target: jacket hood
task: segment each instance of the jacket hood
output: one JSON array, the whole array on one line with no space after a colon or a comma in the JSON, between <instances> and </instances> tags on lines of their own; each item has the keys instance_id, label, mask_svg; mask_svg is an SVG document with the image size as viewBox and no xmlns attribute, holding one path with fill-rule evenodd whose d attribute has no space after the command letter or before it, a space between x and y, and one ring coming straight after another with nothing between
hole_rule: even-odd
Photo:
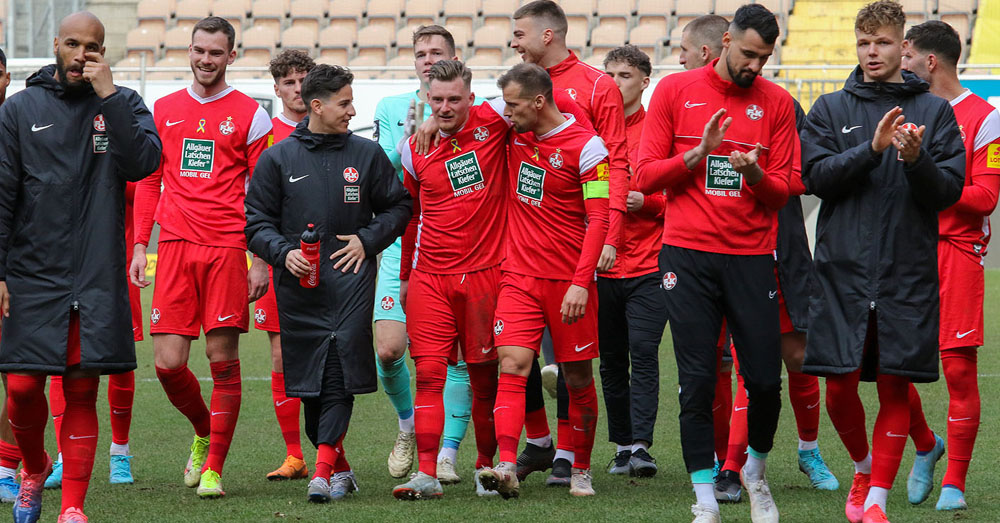
<instances>
[{"instance_id":1,"label":"jacket hood","mask_svg":"<svg viewBox=\"0 0 1000 523\"><path fill-rule=\"evenodd\" d=\"M326 134L314 133L308 129L309 118L307 115L296 127L290 136L302 142L307 149L313 150L321 148L343 149L352 133L350 130L346 133L342 134Z\"/></svg>"},{"instance_id":2,"label":"jacket hood","mask_svg":"<svg viewBox=\"0 0 1000 523\"><path fill-rule=\"evenodd\" d=\"M901 71L903 83L875 82L865 82L862 69L859 64L844 83L844 90L854 95L867 100L873 100L883 96L896 97L907 97L929 91L929 83L919 78L916 74L905 70Z\"/></svg>"},{"instance_id":3,"label":"jacket hood","mask_svg":"<svg viewBox=\"0 0 1000 523\"><path fill-rule=\"evenodd\" d=\"M53 91L58 97L75 96L82 96L89 95L94 93L92 86L88 83L82 87L71 91L67 91L65 85L55 78L56 64L49 64L30 76L26 81L26 87L38 86Z\"/></svg>"}]
</instances>

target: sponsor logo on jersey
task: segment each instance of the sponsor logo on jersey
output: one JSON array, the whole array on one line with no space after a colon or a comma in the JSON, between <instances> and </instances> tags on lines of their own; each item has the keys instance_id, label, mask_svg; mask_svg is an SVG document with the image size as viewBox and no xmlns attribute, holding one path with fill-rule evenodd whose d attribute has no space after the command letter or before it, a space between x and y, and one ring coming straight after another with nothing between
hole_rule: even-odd
<instances>
[{"instance_id":1,"label":"sponsor logo on jersey","mask_svg":"<svg viewBox=\"0 0 1000 523\"><path fill-rule=\"evenodd\" d=\"M986 160L988 168L1000 168L1000 144L989 144L987 151L987 160Z\"/></svg>"},{"instance_id":2,"label":"sponsor logo on jersey","mask_svg":"<svg viewBox=\"0 0 1000 523\"><path fill-rule=\"evenodd\" d=\"M483 126L478 126L474 131L474 137L477 141L482 142L488 138L490 134L488 129Z\"/></svg>"},{"instance_id":3,"label":"sponsor logo on jersey","mask_svg":"<svg viewBox=\"0 0 1000 523\"><path fill-rule=\"evenodd\" d=\"M394 306L394 299L390 296L384 296L381 300L380 305L383 310L391 310Z\"/></svg>"},{"instance_id":4,"label":"sponsor logo on jersey","mask_svg":"<svg viewBox=\"0 0 1000 523\"><path fill-rule=\"evenodd\" d=\"M759 106L755 104L749 104L746 109L746 115L750 120L757 121L764 117L764 110Z\"/></svg>"},{"instance_id":5,"label":"sponsor logo on jersey","mask_svg":"<svg viewBox=\"0 0 1000 523\"><path fill-rule=\"evenodd\" d=\"M495 323L493 330L495 335L499 335L503 332L504 326L504 325L503 321L498 319Z\"/></svg>"},{"instance_id":6,"label":"sponsor logo on jersey","mask_svg":"<svg viewBox=\"0 0 1000 523\"><path fill-rule=\"evenodd\" d=\"M345 180L349 183L354 183L358 181L359 177L359 172L353 167L348 167L343 170L343 176Z\"/></svg>"},{"instance_id":7,"label":"sponsor logo on jersey","mask_svg":"<svg viewBox=\"0 0 1000 523\"><path fill-rule=\"evenodd\" d=\"M544 179L547 172L540 167L522 161L518 170L518 176L516 192L520 201L536 206L540 206L543 198L544 188Z\"/></svg>"},{"instance_id":8,"label":"sponsor logo on jersey","mask_svg":"<svg viewBox=\"0 0 1000 523\"><path fill-rule=\"evenodd\" d=\"M743 180L743 176L733 168L728 156L720 155L709 155L706 160L706 171L705 190L706 194L713 196L734 197L741 197L741 189Z\"/></svg>"},{"instance_id":9,"label":"sponsor logo on jersey","mask_svg":"<svg viewBox=\"0 0 1000 523\"><path fill-rule=\"evenodd\" d=\"M151 312L150 317L151 323L156 324L158 323L161 317L161 314L159 309L157 308L153 308Z\"/></svg>"},{"instance_id":10,"label":"sponsor logo on jersey","mask_svg":"<svg viewBox=\"0 0 1000 523\"><path fill-rule=\"evenodd\" d=\"M184 138L182 145L182 154L180 172L180 177L199 178L205 178L210 179L214 163L214 140Z\"/></svg>"},{"instance_id":11,"label":"sponsor logo on jersey","mask_svg":"<svg viewBox=\"0 0 1000 523\"><path fill-rule=\"evenodd\" d=\"M95 131L102 132L106 132L106 125L105 120L102 113L95 116L93 122L93 126Z\"/></svg>"},{"instance_id":12,"label":"sponsor logo on jersey","mask_svg":"<svg viewBox=\"0 0 1000 523\"><path fill-rule=\"evenodd\" d=\"M266 312L260 308L256 308L254 317L257 324L262 324L266 322Z\"/></svg>"},{"instance_id":13,"label":"sponsor logo on jersey","mask_svg":"<svg viewBox=\"0 0 1000 523\"><path fill-rule=\"evenodd\" d=\"M96 134L92 136L93 142L93 152L96 154L102 154L107 152L109 144L109 137L104 134Z\"/></svg>"},{"instance_id":14,"label":"sponsor logo on jersey","mask_svg":"<svg viewBox=\"0 0 1000 523\"><path fill-rule=\"evenodd\" d=\"M345 185L344 188L344 203L360 203L360 186L356 185Z\"/></svg>"},{"instance_id":15,"label":"sponsor logo on jersey","mask_svg":"<svg viewBox=\"0 0 1000 523\"><path fill-rule=\"evenodd\" d=\"M675 273L671 272L666 272L663 277L663 281L662 285L665 290L671 290L676 286L677 282L677 277Z\"/></svg>"},{"instance_id":16,"label":"sponsor logo on jersey","mask_svg":"<svg viewBox=\"0 0 1000 523\"><path fill-rule=\"evenodd\" d=\"M548 161L554 169L559 169L563 166L564 162L564 158L561 154L561 150L558 149L548 157Z\"/></svg>"},{"instance_id":17,"label":"sponsor logo on jersey","mask_svg":"<svg viewBox=\"0 0 1000 523\"><path fill-rule=\"evenodd\" d=\"M598 181L609 181L609 164L606 162L602 162L596 166L596 173Z\"/></svg>"},{"instance_id":18,"label":"sponsor logo on jersey","mask_svg":"<svg viewBox=\"0 0 1000 523\"><path fill-rule=\"evenodd\" d=\"M219 124L219 130L222 134L227 136L233 134L236 130L236 126L232 121L232 117L228 115L227 119Z\"/></svg>"},{"instance_id":19,"label":"sponsor logo on jersey","mask_svg":"<svg viewBox=\"0 0 1000 523\"><path fill-rule=\"evenodd\" d=\"M484 177L475 151L471 151L445 161L445 167L454 193L454 197L465 195L484 188Z\"/></svg>"},{"instance_id":20,"label":"sponsor logo on jersey","mask_svg":"<svg viewBox=\"0 0 1000 523\"><path fill-rule=\"evenodd\" d=\"M373 141L377 142L379 141L380 131L380 121L376 118L373 123L373 133L372 137Z\"/></svg>"},{"instance_id":21,"label":"sponsor logo on jersey","mask_svg":"<svg viewBox=\"0 0 1000 523\"><path fill-rule=\"evenodd\" d=\"M967 136L964 129L964 125L959 125L960 134L963 141L964 142L967 138Z\"/></svg>"}]
</instances>

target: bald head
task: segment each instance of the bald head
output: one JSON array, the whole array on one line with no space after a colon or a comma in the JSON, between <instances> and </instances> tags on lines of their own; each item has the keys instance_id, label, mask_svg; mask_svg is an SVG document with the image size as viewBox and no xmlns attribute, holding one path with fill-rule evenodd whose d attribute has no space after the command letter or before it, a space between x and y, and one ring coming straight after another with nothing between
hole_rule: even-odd
<instances>
[{"instance_id":1,"label":"bald head","mask_svg":"<svg viewBox=\"0 0 1000 523\"><path fill-rule=\"evenodd\" d=\"M87 33L92 35L99 45L103 46L105 34L105 29L103 23L93 14L87 11L79 11L68 15L60 21L58 36L57 38L61 39L71 34Z\"/></svg>"},{"instance_id":2,"label":"bald head","mask_svg":"<svg viewBox=\"0 0 1000 523\"><path fill-rule=\"evenodd\" d=\"M54 51L57 66L56 77L66 88L71 89L82 87L86 83L83 78L83 69L89 55L93 60L101 60L105 52L104 42L105 32L104 26L96 16L89 12L81 11L69 15L61 20L58 35L54 40Z\"/></svg>"}]
</instances>

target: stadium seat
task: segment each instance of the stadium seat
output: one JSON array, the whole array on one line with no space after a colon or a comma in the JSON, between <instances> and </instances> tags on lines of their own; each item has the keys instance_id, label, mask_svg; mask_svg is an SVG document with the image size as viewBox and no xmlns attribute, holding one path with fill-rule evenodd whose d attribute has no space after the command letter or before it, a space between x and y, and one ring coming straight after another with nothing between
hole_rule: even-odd
<instances>
[{"instance_id":1,"label":"stadium seat","mask_svg":"<svg viewBox=\"0 0 1000 523\"><path fill-rule=\"evenodd\" d=\"M349 56L349 48L343 47L338 47L334 48L321 49L316 60L317 63L325 63L327 64L344 66L347 64Z\"/></svg>"},{"instance_id":2,"label":"stadium seat","mask_svg":"<svg viewBox=\"0 0 1000 523\"><path fill-rule=\"evenodd\" d=\"M387 62L386 67L401 67L401 70L387 70L379 77L383 79L405 79L414 77L413 64L413 59L412 54L405 55L399 54Z\"/></svg>"},{"instance_id":3,"label":"stadium seat","mask_svg":"<svg viewBox=\"0 0 1000 523\"><path fill-rule=\"evenodd\" d=\"M913 13L918 13L925 14L933 11L937 0L899 0L907 16L907 22L909 22L910 14Z\"/></svg>"},{"instance_id":4,"label":"stadium seat","mask_svg":"<svg viewBox=\"0 0 1000 523\"><path fill-rule=\"evenodd\" d=\"M329 5L328 12L329 18L350 18L355 20L360 19L362 15L366 10L367 4L367 0L333 0Z\"/></svg>"},{"instance_id":5,"label":"stadium seat","mask_svg":"<svg viewBox=\"0 0 1000 523\"><path fill-rule=\"evenodd\" d=\"M268 66L268 62L257 57L248 57L244 56L235 60L231 67L252 67L257 69L253 71L227 71L227 77L235 79L256 79L269 77Z\"/></svg>"},{"instance_id":6,"label":"stadium seat","mask_svg":"<svg viewBox=\"0 0 1000 523\"><path fill-rule=\"evenodd\" d=\"M490 26L483 26L476 30L472 38L474 46L478 52L491 49L499 51L501 61L505 51L509 46L510 31L501 32Z\"/></svg>"},{"instance_id":7,"label":"stadium seat","mask_svg":"<svg viewBox=\"0 0 1000 523\"><path fill-rule=\"evenodd\" d=\"M670 27L670 21L669 16L657 14L648 14L648 11L639 10L636 25L654 25L660 28L664 36L668 36Z\"/></svg>"},{"instance_id":8,"label":"stadium seat","mask_svg":"<svg viewBox=\"0 0 1000 523\"><path fill-rule=\"evenodd\" d=\"M957 13L970 15L978 8L979 0L938 0L938 12L941 14L948 14Z\"/></svg>"},{"instance_id":9,"label":"stadium seat","mask_svg":"<svg viewBox=\"0 0 1000 523\"><path fill-rule=\"evenodd\" d=\"M448 16L445 20L444 26L451 32L456 43L456 46L462 48L466 47L472 39L472 20L468 19L462 16L456 18Z\"/></svg>"},{"instance_id":10,"label":"stadium seat","mask_svg":"<svg viewBox=\"0 0 1000 523\"><path fill-rule=\"evenodd\" d=\"M490 17L502 17L506 16L509 20L511 16L515 12L519 6L519 5L517 0L482 0L481 12L484 19Z\"/></svg>"},{"instance_id":11,"label":"stadium seat","mask_svg":"<svg viewBox=\"0 0 1000 523\"><path fill-rule=\"evenodd\" d=\"M358 27L358 20L355 18L331 18L327 26L323 28L323 32L330 28L335 28L337 30L349 35L352 41L356 38Z\"/></svg>"},{"instance_id":12,"label":"stadium seat","mask_svg":"<svg viewBox=\"0 0 1000 523\"><path fill-rule=\"evenodd\" d=\"M359 67L376 67L380 68L386 66L386 61L384 56L380 57L374 54L370 54L364 55L360 54L356 57L348 62L348 66L352 71L356 79L373 79L378 78L382 71L378 70L370 70L364 71L356 69Z\"/></svg>"},{"instance_id":13,"label":"stadium seat","mask_svg":"<svg viewBox=\"0 0 1000 523\"><path fill-rule=\"evenodd\" d=\"M774 13L783 17L787 17L792 0L756 0L756 3L764 5L767 8Z\"/></svg>"},{"instance_id":14,"label":"stadium seat","mask_svg":"<svg viewBox=\"0 0 1000 523\"><path fill-rule=\"evenodd\" d=\"M588 57L583 61L592 66L601 70L604 70L604 61L607 55L607 51L603 51L597 52L595 51Z\"/></svg>"},{"instance_id":15,"label":"stadium seat","mask_svg":"<svg viewBox=\"0 0 1000 523\"><path fill-rule=\"evenodd\" d=\"M605 54L611 50L624 44L626 37L626 33L615 24L609 25L602 24L592 30L590 37L590 43L593 53L603 53Z\"/></svg>"},{"instance_id":16,"label":"stadium seat","mask_svg":"<svg viewBox=\"0 0 1000 523\"><path fill-rule=\"evenodd\" d=\"M317 42L315 37L306 30L302 30L293 26L284 31L281 35L281 40L280 44L283 49L299 49L314 57Z\"/></svg>"},{"instance_id":17,"label":"stadium seat","mask_svg":"<svg viewBox=\"0 0 1000 523\"><path fill-rule=\"evenodd\" d=\"M204 0L179 0L176 6L175 17L178 22L185 20L195 22L209 16L209 12L210 4Z\"/></svg>"},{"instance_id":18,"label":"stadium seat","mask_svg":"<svg viewBox=\"0 0 1000 523\"><path fill-rule=\"evenodd\" d=\"M363 47L380 47L384 48L391 45L395 36L395 31L387 31L384 27L376 25L370 25L363 28L358 31L356 44L359 49Z\"/></svg>"},{"instance_id":19,"label":"stadium seat","mask_svg":"<svg viewBox=\"0 0 1000 523\"><path fill-rule=\"evenodd\" d=\"M715 0L714 14L725 17L730 18L735 14L736 10L746 2L742 0Z\"/></svg>"},{"instance_id":20,"label":"stadium seat","mask_svg":"<svg viewBox=\"0 0 1000 523\"><path fill-rule=\"evenodd\" d=\"M400 18L402 4L401 0L369 0L367 8L367 17L369 26L374 25L380 26L391 29L391 34L395 33L396 26Z\"/></svg>"},{"instance_id":21,"label":"stadium seat","mask_svg":"<svg viewBox=\"0 0 1000 523\"><path fill-rule=\"evenodd\" d=\"M396 31L393 41L397 48L400 47L412 48L412 35L419 25L415 26L409 24Z\"/></svg>"},{"instance_id":22,"label":"stadium seat","mask_svg":"<svg viewBox=\"0 0 1000 523\"><path fill-rule=\"evenodd\" d=\"M514 53L513 55L504 60L502 66L509 68L513 66L523 62L522 59L518 53Z\"/></svg>"},{"instance_id":23,"label":"stadium seat","mask_svg":"<svg viewBox=\"0 0 1000 523\"><path fill-rule=\"evenodd\" d=\"M290 10L291 27L298 28L302 30L309 31L314 39L318 36L320 21L324 19L327 13L329 4L327 0L293 0Z\"/></svg>"},{"instance_id":24,"label":"stadium seat","mask_svg":"<svg viewBox=\"0 0 1000 523\"><path fill-rule=\"evenodd\" d=\"M167 0L141 0L136 6L136 17L140 26L155 30L165 31L167 22L171 18L174 8L174 2Z\"/></svg>"},{"instance_id":25,"label":"stadium seat","mask_svg":"<svg viewBox=\"0 0 1000 523\"><path fill-rule=\"evenodd\" d=\"M252 8L253 22L254 26L266 27L276 33L280 33L287 15L289 7L286 2L279 0L256 0L253 4Z\"/></svg>"},{"instance_id":26,"label":"stadium seat","mask_svg":"<svg viewBox=\"0 0 1000 523\"><path fill-rule=\"evenodd\" d=\"M478 49L475 55L465 62L471 66L501 66L503 59L503 54L501 49L491 48L493 49ZM493 77L498 76L493 72L478 72L477 76L484 77Z\"/></svg>"},{"instance_id":27,"label":"stadium seat","mask_svg":"<svg viewBox=\"0 0 1000 523\"><path fill-rule=\"evenodd\" d=\"M271 28L264 26L255 26L244 32L242 43L243 56L248 57L254 57L264 60L270 60L270 56L274 50L280 34L275 32Z\"/></svg>"},{"instance_id":28,"label":"stadium seat","mask_svg":"<svg viewBox=\"0 0 1000 523\"><path fill-rule=\"evenodd\" d=\"M164 49L164 58L170 57L174 57L186 60L188 53L188 49L191 43L192 37L192 25L179 25L167 31L164 35L163 45Z\"/></svg>"},{"instance_id":29,"label":"stadium seat","mask_svg":"<svg viewBox=\"0 0 1000 523\"><path fill-rule=\"evenodd\" d=\"M228 20L235 25L240 24L246 19L246 15L250 8L244 0L214 0L211 5L211 14Z\"/></svg>"},{"instance_id":30,"label":"stadium seat","mask_svg":"<svg viewBox=\"0 0 1000 523\"><path fill-rule=\"evenodd\" d=\"M671 44L675 43L679 44L681 39L684 27L696 18L691 16L678 16L677 21L670 32L670 40Z\"/></svg>"},{"instance_id":31,"label":"stadium seat","mask_svg":"<svg viewBox=\"0 0 1000 523\"><path fill-rule=\"evenodd\" d=\"M112 69L115 80L129 80L127 81L137 80L141 77L139 72L125 72L120 69L123 68L137 68L141 66L141 56L129 55L113 64ZM156 62L149 59L147 54L147 67L151 66Z\"/></svg>"},{"instance_id":32,"label":"stadium seat","mask_svg":"<svg viewBox=\"0 0 1000 523\"><path fill-rule=\"evenodd\" d=\"M596 7L597 17L601 20L619 18L627 22L630 19L635 7L635 0L598 0Z\"/></svg>"},{"instance_id":33,"label":"stadium seat","mask_svg":"<svg viewBox=\"0 0 1000 523\"><path fill-rule=\"evenodd\" d=\"M572 17L577 16L589 19L596 13L596 6L594 0L573 0L566 2L562 2L561 6L567 17Z\"/></svg>"},{"instance_id":34,"label":"stadium seat","mask_svg":"<svg viewBox=\"0 0 1000 523\"><path fill-rule=\"evenodd\" d=\"M404 9L408 24L412 23L416 20L420 20L420 24L434 23L440 15L442 10L442 0L407 0ZM431 22L423 22L423 20L428 20Z\"/></svg>"},{"instance_id":35,"label":"stadium seat","mask_svg":"<svg viewBox=\"0 0 1000 523\"><path fill-rule=\"evenodd\" d=\"M127 50L127 55L138 56L144 53L151 55L147 60L154 61L159 58L159 50L165 34L161 31L157 31L144 27L137 27L130 30L126 35L125 45Z\"/></svg>"},{"instance_id":36,"label":"stadium seat","mask_svg":"<svg viewBox=\"0 0 1000 523\"><path fill-rule=\"evenodd\" d=\"M470 20L474 20L477 18L481 8L481 0L444 0L442 12L444 16L450 19L468 18Z\"/></svg>"},{"instance_id":37,"label":"stadium seat","mask_svg":"<svg viewBox=\"0 0 1000 523\"><path fill-rule=\"evenodd\" d=\"M321 31L318 38L318 45L321 53L327 49L337 48L350 49L356 40L356 32L351 32L345 31L338 27L334 26L330 26Z\"/></svg>"},{"instance_id":38,"label":"stadium seat","mask_svg":"<svg viewBox=\"0 0 1000 523\"><path fill-rule=\"evenodd\" d=\"M190 62L185 58L181 58L168 56L154 63L156 68L169 67L175 67L184 68L184 71L169 71L151 72L147 74L147 79L152 80L184 80L190 78Z\"/></svg>"},{"instance_id":39,"label":"stadium seat","mask_svg":"<svg viewBox=\"0 0 1000 523\"><path fill-rule=\"evenodd\" d=\"M577 19L569 19L566 39L567 46L578 51L586 47L589 37L589 25L587 20Z\"/></svg>"}]
</instances>

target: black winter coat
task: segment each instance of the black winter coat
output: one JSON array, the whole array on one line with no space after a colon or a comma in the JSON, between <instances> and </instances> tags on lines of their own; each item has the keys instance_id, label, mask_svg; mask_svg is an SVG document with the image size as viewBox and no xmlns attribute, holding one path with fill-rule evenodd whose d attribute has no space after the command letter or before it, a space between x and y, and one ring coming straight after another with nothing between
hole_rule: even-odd
<instances>
[{"instance_id":1,"label":"black winter coat","mask_svg":"<svg viewBox=\"0 0 1000 523\"><path fill-rule=\"evenodd\" d=\"M797 332L808 332L809 301L815 287L815 275L812 257L808 244L800 196L792 194L784 207L778 212L777 251L777 266L778 278L789 316ZM805 125L806 116L798 101L793 99L797 131L801 132Z\"/></svg>"},{"instance_id":2,"label":"black winter coat","mask_svg":"<svg viewBox=\"0 0 1000 523\"><path fill-rule=\"evenodd\" d=\"M378 143L351 134L335 135L314 134L307 129L307 118L290 136L265 151L258 162L246 196L248 248L273 266L273 277L279 313L286 391L291 397L319 397L326 357L333 342L341 361L347 393L358 394L376 391L377 383L373 346L372 317L377 269L376 256L402 234L411 216L413 201ZM315 224L321 240L320 284L314 289L302 288L298 279L285 268L285 258L289 251L299 248L301 235L309 223ZM357 234L364 247L366 257L358 274L333 269L330 255L347 244L335 236Z\"/></svg>"},{"instance_id":3,"label":"black winter coat","mask_svg":"<svg viewBox=\"0 0 1000 523\"><path fill-rule=\"evenodd\" d=\"M928 93L928 84L909 72L903 72L903 83L865 83L859 66L848 79L842 91L821 96L808 114L806 127L801 134L803 149L803 180L807 190L822 199L817 225L815 256L818 287L811 301L810 324L804 370L816 374L842 374L861 368L869 313L876 310L878 353L865 356L862 378L872 380L876 372L906 376L919 383L938 379L939 296L937 254L938 231L937 212L959 200L964 182L965 155L959 129L948 101ZM869 145L882 115L900 105L906 122L926 126L919 159L910 166L899 160L894 146L877 156Z\"/></svg>"},{"instance_id":4,"label":"black winter coat","mask_svg":"<svg viewBox=\"0 0 1000 523\"><path fill-rule=\"evenodd\" d=\"M125 267L124 197L126 181L138 181L158 169L162 147L152 116L137 93L123 87L102 101L89 86L81 92L67 92L54 77L55 65L47 66L27 79L27 88L11 97L0 109L0 280L5 280L12 299L10 317L4 319L0 351L0 371L38 371L57 374L64 372L71 309L80 316L81 368L111 373L135 369L136 363Z\"/></svg>"}]
</instances>

